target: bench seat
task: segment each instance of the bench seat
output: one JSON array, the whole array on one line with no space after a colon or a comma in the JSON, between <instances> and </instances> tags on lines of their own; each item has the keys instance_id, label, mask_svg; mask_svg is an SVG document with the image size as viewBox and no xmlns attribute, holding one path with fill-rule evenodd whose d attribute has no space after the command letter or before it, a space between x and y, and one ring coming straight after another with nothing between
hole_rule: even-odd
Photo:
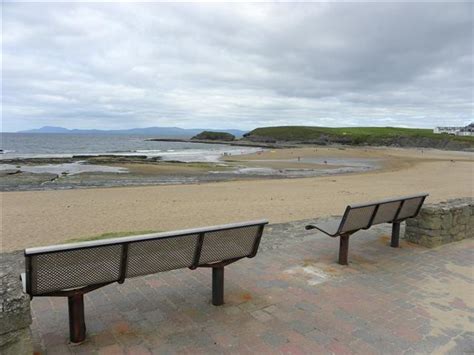
<instances>
[{"instance_id":1,"label":"bench seat","mask_svg":"<svg viewBox=\"0 0 474 355\"><path fill-rule=\"evenodd\" d=\"M102 240L24 249L26 271L21 276L25 291L30 297L45 296L68 297L70 330L70 340L74 343L82 342L85 338L85 328L83 294L115 282L122 283L127 279L166 271L184 268L195 269L199 267L212 267L212 304L223 305L224 271L225 266L246 257L251 258L256 255L264 227L269 221L259 220L248 222L229 224L209 227Z\"/></svg>"},{"instance_id":2,"label":"bench seat","mask_svg":"<svg viewBox=\"0 0 474 355\"><path fill-rule=\"evenodd\" d=\"M317 225L311 224L305 227L306 230L316 229L331 237L340 237L339 259L338 262L342 265L348 265L348 255L349 237L357 231L369 229L371 226L383 223L392 223L392 230L391 247L399 247L399 241L400 223L406 219L416 217L428 195L427 193L420 194L387 199L374 202L350 205L347 206L343 215L336 220L321 223Z\"/></svg>"}]
</instances>

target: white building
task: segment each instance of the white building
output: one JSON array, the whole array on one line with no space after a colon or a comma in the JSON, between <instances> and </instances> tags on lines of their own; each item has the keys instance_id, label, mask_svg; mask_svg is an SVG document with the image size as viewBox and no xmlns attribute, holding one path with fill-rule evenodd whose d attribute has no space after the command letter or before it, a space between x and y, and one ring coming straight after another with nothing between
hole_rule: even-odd
<instances>
[{"instance_id":1,"label":"white building","mask_svg":"<svg viewBox=\"0 0 474 355\"><path fill-rule=\"evenodd\" d=\"M463 127L435 127L433 131L436 134L442 134L442 133L446 134L462 136L474 136L474 123L472 123L467 126Z\"/></svg>"}]
</instances>

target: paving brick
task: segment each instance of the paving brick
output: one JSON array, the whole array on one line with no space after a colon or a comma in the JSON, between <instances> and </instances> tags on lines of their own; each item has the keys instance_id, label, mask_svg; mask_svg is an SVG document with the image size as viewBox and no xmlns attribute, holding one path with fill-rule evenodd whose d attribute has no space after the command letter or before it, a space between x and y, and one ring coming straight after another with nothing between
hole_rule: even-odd
<instances>
[{"instance_id":1,"label":"paving brick","mask_svg":"<svg viewBox=\"0 0 474 355\"><path fill-rule=\"evenodd\" d=\"M288 324L289 328L290 328L303 335L315 330L315 326L314 323L309 322L300 320L295 320L289 323Z\"/></svg>"},{"instance_id":2,"label":"paving brick","mask_svg":"<svg viewBox=\"0 0 474 355\"><path fill-rule=\"evenodd\" d=\"M468 289L474 282L471 275L455 267L473 268L472 252L474 240L466 240L431 250L404 244L402 248L394 249L379 241L381 236L390 234L390 226L382 226L362 232L351 239L349 268L336 264L337 240L304 231L305 220L291 223L271 226L262 240L261 249L255 258L243 260L226 267L225 306L217 307L211 305L211 275L207 269L173 271L129 280L122 285L114 284L86 295L87 342L74 347L68 344L67 300L58 298L35 298L32 302L34 350L40 353L89 354L260 354L374 354L431 353L444 348L453 354L473 351L474 336L461 324L473 318ZM318 284L312 284L303 268L306 264L332 276ZM449 326L438 320L440 311L445 318L462 320ZM454 285L466 285L466 291L454 294L449 290ZM297 270L291 275L285 270Z\"/></svg>"},{"instance_id":3,"label":"paving brick","mask_svg":"<svg viewBox=\"0 0 474 355\"><path fill-rule=\"evenodd\" d=\"M152 353L147 347L140 345L135 345L137 346L132 346L126 349L126 354L131 355L151 355Z\"/></svg>"},{"instance_id":4,"label":"paving brick","mask_svg":"<svg viewBox=\"0 0 474 355\"><path fill-rule=\"evenodd\" d=\"M463 333L456 337L452 340L455 345L450 349L448 353L451 354L470 354L474 353L474 332L463 332Z\"/></svg>"},{"instance_id":5,"label":"paving brick","mask_svg":"<svg viewBox=\"0 0 474 355\"><path fill-rule=\"evenodd\" d=\"M70 348L65 344L58 344L60 345L48 346L48 352L47 350L48 355L59 355L70 354L71 352Z\"/></svg>"},{"instance_id":6,"label":"paving brick","mask_svg":"<svg viewBox=\"0 0 474 355\"><path fill-rule=\"evenodd\" d=\"M307 354L305 350L303 348L296 344L290 343L288 343L283 345L278 348L278 352L281 354L292 355L302 355Z\"/></svg>"},{"instance_id":7,"label":"paving brick","mask_svg":"<svg viewBox=\"0 0 474 355\"><path fill-rule=\"evenodd\" d=\"M116 344L112 345L109 345L98 349L98 354L101 355L120 355L125 354L125 353L124 349L120 346Z\"/></svg>"},{"instance_id":8,"label":"paving brick","mask_svg":"<svg viewBox=\"0 0 474 355\"><path fill-rule=\"evenodd\" d=\"M348 355L352 354L352 352L350 348L346 345L338 341L334 340L329 344L328 343L327 349L331 351L333 354L340 355Z\"/></svg>"},{"instance_id":9,"label":"paving brick","mask_svg":"<svg viewBox=\"0 0 474 355\"><path fill-rule=\"evenodd\" d=\"M272 320L273 318L271 315L261 310L257 310L250 313L254 318L261 322L267 322Z\"/></svg>"},{"instance_id":10,"label":"paving brick","mask_svg":"<svg viewBox=\"0 0 474 355\"><path fill-rule=\"evenodd\" d=\"M89 335L89 333L87 333L88 338L90 342L95 344L96 348L99 348L104 347L109 345L113 345L117 343L117 339L115 337L111 332L105 331L93 335Z\"/></svg>"},{"instance_id":11,"label":"paving brick","mask_svg":"<svg viewBox=\"0 0 474 355\"><path fill-rule=\"evenodd\" d=\"M315 342L324 346L329 344L332 341L333 337L317 329L316 329L304 335L308 338L312 340Z\"/></svg>"},{"instance_id":12,"label":"paving brick","mask_svg":"<svg viewBox=\"0 0 474 355\"><path fill-rule=\"evenodd\" d=\"M276 333L271 331L266 331L261 337L264 342L269 345L276 348L281 346L284 344L288 343L288 340L284 335Z\"/></svg>"}]
</instances>

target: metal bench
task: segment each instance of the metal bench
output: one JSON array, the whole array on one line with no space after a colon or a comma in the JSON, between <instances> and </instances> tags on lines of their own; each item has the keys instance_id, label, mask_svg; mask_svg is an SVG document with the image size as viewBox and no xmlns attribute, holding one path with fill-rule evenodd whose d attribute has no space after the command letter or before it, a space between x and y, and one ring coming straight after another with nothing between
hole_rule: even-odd
<instances>
[{"instance_id":1,"label":"metal bench","mask_svg":"<svg viewBox=\"0 0 474 355\"><path fill-rule=\"evenodd\" d=\"M249 222L223 225L203 228L94 241L25 249L26 272L22 276L25 291L31 298L37 296L68 297L70 341L76 343L84 341L86 333L84 314L84 294L115 282L122 283L129 278L182 268L195 269L199 267L212 267L212 304L217 306L224 304L224 267L245 257L251 258L256 255L264 227L268 222L263 220Z\"/></svg>"},{"instance_id":2,"label":"metal bench","mask_svg":"<svg viewBox=\"0 0 474 355\"><path fill-rule=\"evenodd\" d=\"M348 259L349 237L356 232L362 229L366 230L374 225L384 223L392 223L391 247L398 247L399 243L400 223L406 219L415 217L419 212L428 194L417 195L402 197L384 200L376 202L352 205L347 206L343 216L338 220L319 225L306 225L306 230L316 229L332 237L340 237L339 258L338 262L342 265L348 265Z\"/></svg>"}]
</instances>

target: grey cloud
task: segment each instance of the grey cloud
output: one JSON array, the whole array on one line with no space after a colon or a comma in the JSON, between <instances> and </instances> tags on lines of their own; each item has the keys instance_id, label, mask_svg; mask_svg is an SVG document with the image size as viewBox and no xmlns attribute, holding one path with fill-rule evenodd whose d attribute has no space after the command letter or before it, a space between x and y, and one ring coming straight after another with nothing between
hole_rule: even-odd
<instances>
[{"instance_id":1,"label":"grey cloud","mask_svg":"<svg viewBox=\"0 0 474 355\"><path fill-rule=\"evenodd\" d=\"M257 126L290 124L323 125L388 125L430 127L437 125L469 123L473 118L473 5L468 3L379 3L332 3L254 4L129 4L5 3L3 7L3 131L56 124L72 128L120 128L155 125L250 129Z\"/></svg>"}]
</instances>

